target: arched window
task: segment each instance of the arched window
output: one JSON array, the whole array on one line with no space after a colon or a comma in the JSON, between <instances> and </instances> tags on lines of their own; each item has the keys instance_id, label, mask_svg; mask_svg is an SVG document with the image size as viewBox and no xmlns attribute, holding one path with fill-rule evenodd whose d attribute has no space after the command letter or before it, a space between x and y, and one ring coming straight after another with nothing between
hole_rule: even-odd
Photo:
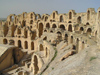
<instances>
[{"instance_id":1,"label":"arched window","mask_svg":"<svg viewBox=\"0 0 100 75\"><path fill-rule=\"evenodd\" d=\"M46 15L45 20L46 22L48 18L48 17Z\"/></svg>"},{"instance_id":2,"label":"arched window","mask_svg":"<svg viewBox=\"0 0 100 75\"><path fill-rule=\"evenodd\" d=\"M92 30L90 29L92 28L88 28L87 31L87 35L91 35Z\"/></svg>"},{"instance_id":3,"label":"arched window","mask_svg":"<svg viewBox=\"0 0 100 75\"><path fill-rule=\"evenodd\" d=\"M27 35L28 33L26 29L24 31L24 38L27 38Z\"/></svg>"},{"instance_id":4,"label":"arched window","mask_svg":"<svg viewBox=\"0 0 100 75\"><path fill-rule=\"evenodd\" d=\"M87 21L86 25L90 25Z\"/></svg>"},{"instance_id":5,"label":"arched window","mask_svg":"<svg viewBox=\"0 0 100 75\"><path fill-rule=\"evenodd\" d=\"M71 43L73 43L73 36L71 36Z\"/></svg>"},{"instance_id":6,"label":"arched window","mask_svg":"<svg viewBox=\"0 0 100 75\"><path fill-rule=\"evenodd\" d=\"M33 19L33 14L31 12L30 18Z\"/></svg>"},{"instance_id":7,"label":"arched window","mask_svg":"<svg viewBox=\"0 0 100 75\"><path fill-rule=\"evenodd\" d=\"M25 49L28 49L28 43L29 42L25 41Z\"/></svg>"},{"instance_id":8,"label":"arched window","mask_svg":"<svg viewBox=\"0 0 100 75\"><path fill-rule=\"evenodd\" d=\"M82 26L80 29L80 35L84 30L84 28Z\"/></svg>"},{"instance_id":9,"label":"arched window","mask_svg":"<svg viewBox=\"0 0 100 75\"><path fill-rule=\"evenodd\" d=\"M44 49L42 44L40 44L40 51L44 51Z\"/></svg>"},{"instance_id":10,"label":"arched window","mask_svg":"<svg viewBox=\"0 0 100 75\"><path fill-rule=\"evenodd\" d=\"M72 12L69 12L69 19L72 19Z\"/></svg>"},{"instance_id":11,"label":"arched window","mask_svg":"<svg viewBox=\"0 0 100 75\"><path fill-rule=\"evenodd\" d=\"M68 31L72 32L72 25L69 25L68 30Z\"/></svg>"}]
</instances>

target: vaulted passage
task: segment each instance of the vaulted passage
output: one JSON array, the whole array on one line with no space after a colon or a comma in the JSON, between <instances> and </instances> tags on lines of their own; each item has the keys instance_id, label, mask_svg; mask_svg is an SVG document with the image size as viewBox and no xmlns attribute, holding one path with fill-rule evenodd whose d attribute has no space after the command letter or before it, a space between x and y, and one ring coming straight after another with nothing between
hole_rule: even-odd
<instances>
[{"instance_id":1,"label":"vaulted passage","mask_svg":"<svg viewBox=\"0 0 100 75\"><path fill-rule=\"evenodd\" d=\"M69 25L68 30L68 31L72 32L72 25Z\"/></svg>"},{"instance_id":2,"label":"vaulted passage","mask_svg":"<svg viewBox=\"0 0 100 75\"><path fill-rule=\"evenodd\" d=\"M7 39L4 39L3 42L3 44L7 44L8 43Z\"/></svg>"},{"instance_id":3,"label":"vaulted passage","mask_svg":"<svg viewBox=\"0 0 100 75\"><path fill-rule=\"evenodd\" d=\"M21 48L22 48L21 42L22 41L18 40L18 47Z\"/></svg>"},{"instance_id":4,"label":"vaulted passage","mask_svg":"<svg viewBox=\"0 0 100 75\"><path fill-rule=\"evenodd\" d=\"M40 38L43 33L43 24L41 22L39 25L39 36Z\"/></svg>"},{"instance_id":5,"label":"vaulted passage","mask_svg":"<svg viewBox=\"0 0 100 75\"><path fill-rule=\"evenodd\" d=\"M38 64L38 60L36 54L34 57L34 71L35 69L34 74L37 74L39 70Z\"/></svg>"},{"instance_id":6,"label":"vaulted passage","mask_svg":"<svg viewBox=\"0 0 100 75\"><path fill-rule=\"evenodd\" d=\"M31 50L34 50L34 42L31 42Z\"/></svg>"}]
</instances>

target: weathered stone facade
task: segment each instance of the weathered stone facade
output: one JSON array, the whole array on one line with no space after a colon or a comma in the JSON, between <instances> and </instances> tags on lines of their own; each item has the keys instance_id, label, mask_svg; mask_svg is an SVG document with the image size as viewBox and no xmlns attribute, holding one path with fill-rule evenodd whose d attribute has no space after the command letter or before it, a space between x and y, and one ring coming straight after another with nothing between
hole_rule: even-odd
<instances>
[{"instance_id":1,"label":"weathered stone facade","mask_svg":"<svg viewBox=\"0 0 100 75\"><path fill-rule=\"evenodd\" d=\"M2 44L6 44L18 46L20 48L25 52L26 52L31 55L30 60L27 57L27 60L23 61L26 68L22 68L21 71L14 72L18 75L22 75L23 72L23 75L36 74L40 74L53 57L55 52L54 47L55 47L63 41L64 42L66 42L66 44L64 47L68 45L72 44L72 49L76 51L74 52L77 53L86 48L92 45L97 44L99 47L100 43L100 22L99 24L100 16L100 7L96 13L94 8L88 8L86 12L84 13L77 13L73 10L71 10L66 14L58 14L57 10L56 12L55 10L51 15L45 14L44 13L41 17L39 14L35 14L34 12L27 13L25 12L19 15L12 14L8 16L6 21L0 23L0 43ZM64 56L65 59L68 56ZM71 54L73 53L69 53L69 55Z\"/></svg>"}]
</instances>

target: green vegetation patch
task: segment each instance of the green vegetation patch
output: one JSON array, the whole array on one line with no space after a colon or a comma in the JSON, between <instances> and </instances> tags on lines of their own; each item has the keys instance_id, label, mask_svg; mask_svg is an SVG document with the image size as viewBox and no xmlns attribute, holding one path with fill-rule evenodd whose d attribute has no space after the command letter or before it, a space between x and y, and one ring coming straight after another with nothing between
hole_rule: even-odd
<instances>
[{"instance_id":1,"label":"green vegetation patch","mask_svg":"<svg viewBox=\"0 0 100 75\"><path fill-rule=\"evenodd\" d=\"M98 57L94 57L94 56L90 58L90 62L91 61L97 58Z\"/></svg>"}]
</instances>

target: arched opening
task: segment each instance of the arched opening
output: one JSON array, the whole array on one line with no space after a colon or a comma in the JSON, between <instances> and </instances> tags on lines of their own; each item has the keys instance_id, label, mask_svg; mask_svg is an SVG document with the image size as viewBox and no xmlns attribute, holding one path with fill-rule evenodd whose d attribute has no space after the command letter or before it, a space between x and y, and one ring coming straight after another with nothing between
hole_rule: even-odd
<instances>
[{"instance_id":1,"label":"arched opening","mask_svg":"<svg viewBox=\"0 0 100 75\"><path fill-rule=\"evenodd\" d=\"M28 43L29 42L25 41L25 49L28 49Z\"/></svg>"},{"instance_id":2,"label":"arched opening","mask_svg":"<svg viewBox=\"0 0 100 75\"><path fill-rule=\"evenodd\" d=\"M11 28L11 36L14 37L14 33L15 29L13 25Z\"/></svg>"},{"instance_id":3,"label":"arched opening","mask_svg":"<svg viewBox=\"0 0 100 75\"><path fill-rule=\"evenodd\" d=\"M76 50L76 46L74 44L72 49L75 50Z\"/></svg>"},{"instance_id":4,"label":"arched opening","mask_svg":"<svg viewBox=\"0 0 100 75\"><path fill-rule=\"evenodd\" d=\"M31 42L31 50L34 50L34 42Z\"/></svg>"},{"instance_id":5,"label":"arched opening","mask_svg":"<svg viewBox=\"0 0 100 75\"><path fill-rule=\"evenodd\" d=\"M70 20L68 23L72 23Z\"/></svg>"},{"instance_id":6,"label":"arched opening","mask_svg":"<svg viewBox=\"0 0 100 75\"><path fill-rule=\"evenodd\" d=\"M24 31L24 38L27 38L27 35L28 33L26 29Z\"/></svg>"},{"instance_id":7,"label":"arched opening","mask_svg":"<svg viewBox=\"0 0 100 75\"><path fill-rule=\"evenodd\" d=\"M7 39L4 39L3 42L3 44L7 44L8 43Z\"/></svg>"},{"instance_id":8,"label":"arched opening","mask_svg":"<svg viewBox=\"0 0 100 75\"><path fill-rule=\"evenodd\" d=\"M47 30L44 30L44 32L47 32Z\"/></svg>"},{"instance_id":9,"label":"arched opening","mask_svg":"<svg viewBox=\"0 0 100 75\"><path fill-rule=\"evenodd\" d=\"M19 27L17 30L17 34L21 34L21 29Z\"/></svg>"},{"instance_id":10,"label":"arched opening","mask_svg":"<svg viewBox=\"0 0 100 75\"><path fill-rule=\"evenodd\" d=\"M18 40L18 47L21 48L22 48L21 42L22 41Z\"/></svg>"},{"instance_id":11,"label":"arched opening","mask_svg":"<svg viewBox=\"0 0 100 75\"><path fill-rule=\"evenodd\" d=\"M84 49L85 45L83 40L82 45L82 49Z\"/></svg>"},{"instance_id":12,"label":"arched opening","mask_svg":"<svg viewBox=\"0 0 100 75\"><path fill-rule=\"evenodd\" d=\"M68 36L69 35L65 34L65 40L68 41Z\"/></svg>"},{"instance_id":13,"label":"arched opening","mask_svg":"<svg viewBox=\"0 0 100 75\"><path fill-rule=\"evenodd\" d=\"M53 33L52 29L50 32L51 33Z\"/></svg>"},{"instance_id":14,"label":"arched opening","mask_svg":"<svg viewBox=\"0 0 100 75\"><path fill-rule=\"evenodd\" d=\"M55 13L53 13L53 19L55 19Z\"/></svg>"},{"instance_id":15,"label":"arched opening","mask_svg":"<svg viewBox=\"0 0 100 75\"><path fill-rule=\"evenodd\" d=\"M63 16L60 16L60 22L63 22Z\"/></svg>"},{"instance_id":16,"label":"arched opening","mask_svg":"<svg viewBox=\"0 0 100 75\"><path fill-rule=\"evenodd\" d=\"M87 35L91 35L92 30L90 29L92 28L88 28L87 31Z\"/></svg>"},{"instance_id":17,"label":"arched opening","mask_svg":"<svg viewBox=\"0 0 100 75\"><path fill-rule=\"evenodd\" d=\"M43 33L43 24L41 22L39 25L39 36L40 38Z\"/></svg>"},{"instance_id":18,"label":"arched opening","mask_svg":"<svg viewBox=\"0 0 100 75\"><path fill-rule=\"evenodd\" d=\"M72 19L72 12L69 12L69 19Z\"/></svg>"},{"instance_id":19,"label":"arched opening","mask_svg":"<svg viewBox=\"0 0 100 75\"><path fill-rule=\"evenodd\" d=\"M46 28L50 28L50 24L48 22L46 25Z\"/></svg>"},{"instance_id":20,"label":"arched opening","mask_svg":"<svg viewBox=\"0 0 100 75\"><path fill-rule=\"evenodd\" d=\"M35 31L31 33L31 40L35 40L36 36L36 31Z\"/></svg>"},{"instance_id":21,"label":"arched opening","mask_svg":"<svg viewBox=\"0 0 100 75\"><path fill-rule=\"evenodd\" d=\"M49 20L48 19L47 15L45 18L45 21Z\"/></svg>"},{"instance_id":22,"label":"arched opening","mask_svg":"<svg viewBox=\"0 0 100 75\"><path fill-rule=\"evenodd\" d=\"M77 23L81 24L81 20L82 22L80 15L77 20Z\"/></svg>"},{"instance_id":23,"label":"arched opening","mask_svg":"<svg viewBox=\"0 0 100 75\"><path fill-rule=\"evenodd\" d=\"M33 24L33 20L32 21L31 19L30 24Z\"/></svg>"},{"instance_id":24,"label":"arched opening","mask_svg":"<svg viewBox=\"0 0 100 75\"><path fill-rule=\"evenodd\" d=\"M72 32L72 25L69 25L68 30L68 31Z\"/></svg>"},{"instance_id":25,"label":"arched opening","mask_svg":"<svg viewBox=\"0 0 100 75\"><path fill-rule=\"evenodd\" d=\"M90 11L88 9L87 16L87 20L90 20Z\"/></svg>"},{"instance_id":26,"label":"arched opening","mask_svg":"<svg viewBox=\"0 0 100 75\"><path fill-rule=\"evenodd\" d=\"M22 23L22 27L24 27L26 25L26 21L23 20Z\"/></svg>"},{"instance_id":27,"label":"arched opening","mask_svg":"<svg viewBox=\"0 0 100 75\"><path fill-rule=\"evenodd\" d=\"M80 35L84 30L84 28L82 26L80 29Z\"/></svg>"},{"instance_id":28,"label":"arched opening","mask_svg":"<svg viewBox=\"0 0 100 75\"><path fill-rule=\"evenodd\" d=\"M44 49L42 44L40 44L40 51L44 51Z\"/></svg>"},{"instance_id":29,"label":"arched opening","mask_svg":"<svg viewBox=\"0 0 100 75\"><path fill-rule=\"evenodd\" d=\"M15 44L14 40L10 39L12 40L9 40L9 45L15 45Z\"/></svg>"},{"instance_id":30,"label":"arched opening","mask_svg":"<svg viewBox=\"0 0 100 75\"><path fill-rule=\"evenodd\" d=\"M64 25L60 25L60 28L63 30L65 30L65 26Z\"/></svg>"},{"instance_id":31,"label":"arched opening","mask_svg":"<svg viewBox=\"0 0 100 75\"><path fill-rule=\"evenodd\" d=\"M31 12L30 18L33 19L33 14Z\"/></svg>"},{"instance_id":32,"label":"arched opening","mask_svg":"<svg viewBox=\"0 0 100 75\"><path fill-rule=\"evenodd\" d=\"M61 32L58 31L57 34L57 39L61 41L62 40L62 36Z\"/></svg>"},{"instance_id":33,"label":"arched opening","mask_svg":"<svg viewBox=\"0 0 100 75\"><path fill-rule=\"evenodd\" d=\"M43 40L47 40L47 36L46 35L43 39Z\"/></svg>"},{"instance_id":34,"label":"arched opening","mask_svg":"<svg viewBox=\"0 0 100 75\"><path fill-rule=\"evenodd\" d=\"M73 36L71 36L71 43L73 43Z\"/></svg>"},{"instance_id":35,"label":"arched opening","mask_svg":"<svg viewBox=\"0 0 100 75\"><path fill-rule=\"evenodd\" d=\"M87 21L86 25L90 25Z\"/></svg>"},{"instance_id":36,"label":"arched opening","mask_svg":"<svg viewBox=\"0 0 100 75\"><path fill-rule=\"evenodd\" d=\"M56 25L54 24L53 23L52 28L56 28Z\"/></svg>"},{"instance_id":37,"label":"arched opening","mask_svg":"<svg viewBox=\"0 0 100 75\"><path fill-rule=\"evenodd\" d=\"M37 74L39 70L38 64L38 60L36 54L34 57L34 71L35 69L34 74Z\"/></svg>"}]
</instances>

